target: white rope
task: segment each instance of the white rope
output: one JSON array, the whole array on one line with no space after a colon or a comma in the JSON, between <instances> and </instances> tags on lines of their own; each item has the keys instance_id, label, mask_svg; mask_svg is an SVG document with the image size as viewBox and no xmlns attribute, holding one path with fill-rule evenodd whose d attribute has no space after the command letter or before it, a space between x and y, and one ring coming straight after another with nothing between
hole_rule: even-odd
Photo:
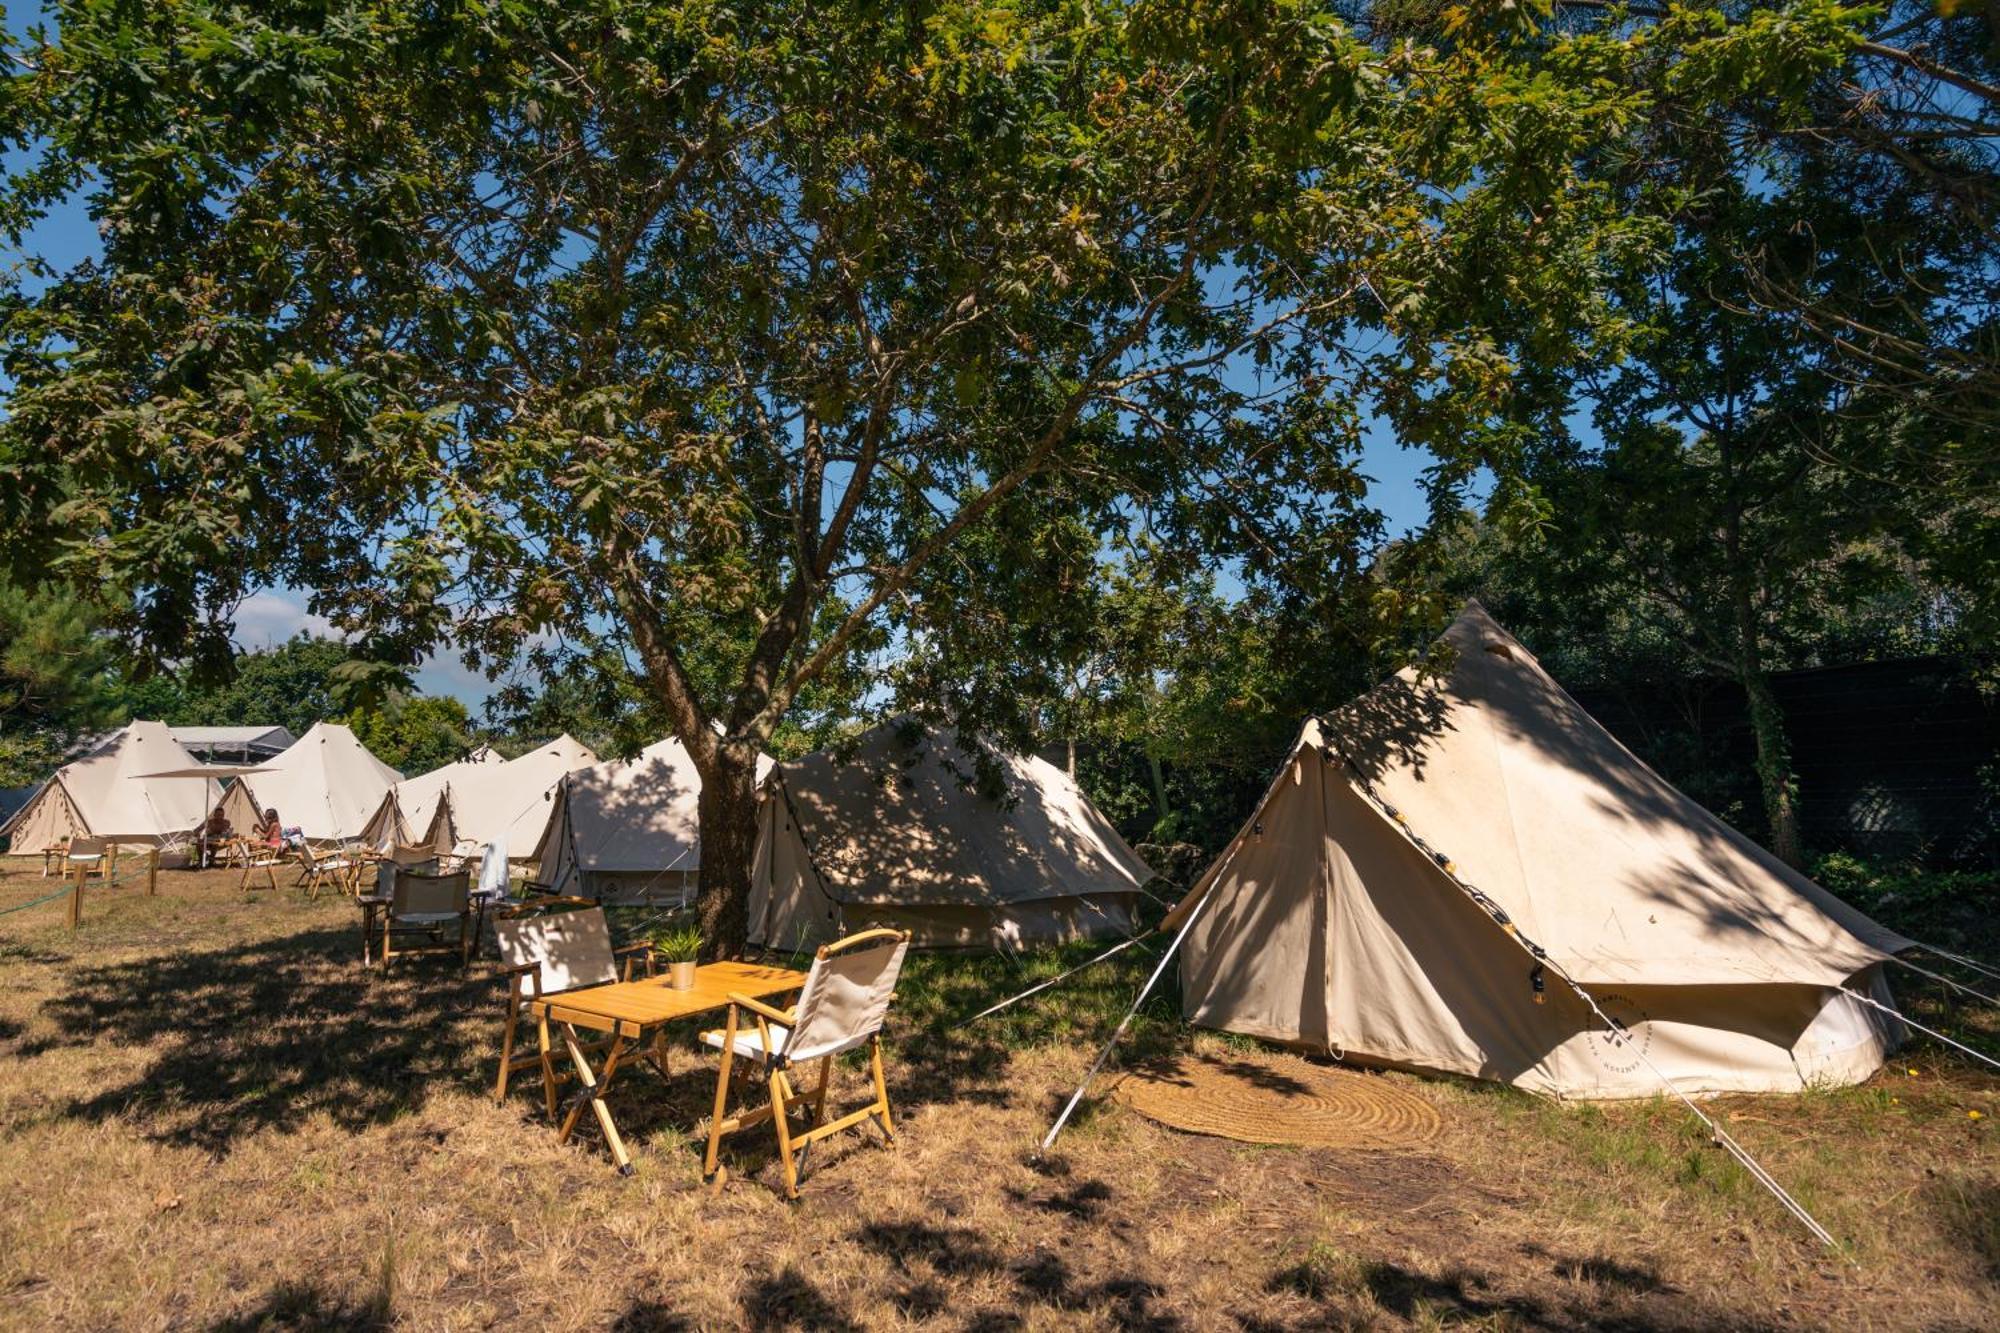
<instances>
[{"instance_id":1,"label":"white rope","mask_svg":"<svg viewBox=\"0 0 2000 1333\"><path fill-rule=\"evenodd\" d=\"M1101 1050L1083 1079L1041 1143L1036 1155L1047 1152L1082 1099L1087 1088L1131 1023L1138 1010L1160 978L1202 911L1212 897L1212 893L1204 895L1191 911L1169 947L1164 953L1130 1008Z\"/></svg>"},{"instance_id":2,"label":"white rope","mask_svg":"<svg viewBox=\"0 0 2000 1333\"><path fill-rule=\"evenodd\" d=\"M1943 975L1917 965L1899 957L1892 956L1890 960L1914 972L1942 983L1988 1003L2000 1005L2000 1001L1995 998Z\"/></svg>"},{"instance_id":3,"label":"white rope","mask_svg":"<svg viewBox=\"0 0 2000 1333\"><path fill-rule=\"evenodd\" d=\"M1590 1008L1611 1032L1614 1043L1627 1046L1646 1068L1707 1127L1714 1143L1724 1148L1734 1158L1819 1240L1830 1248L1837 1248L1837 1241L1778 1181L1653 1063L1642 1048L1632 1042L1628 1031L1609 1017L1591 994L1572 978L1552 959L1538 959L1550 966Z\"/></svg>"},{"instance_id":4,"label":"white rope","mask_svg":"<svg viewBox=\"0 0 2000 1333\"><path fill-rule=\"evenodd\" d=\"M1896 1018L1906 1025L1933 1038L1957 1049L1999 1070L2000 1061L1946 1035L1916 1022L1896 1009L1859 992L1842 988L1846 994Z\"/></svg>"},{"instance_id":5,"label":"white rope","mask_svg":"<svg viewBox=\"0 0 2000 1333\"><path fill-rule=\"evenodd\" d=\"M2000 971L1993 970L1970 958L1960 955L1926 944L1918 943L1917 948L1963 966L1990 978L2000 980Z\"/></svg>"},{"instance_id":6,"label":"white rope","mask_svg":"<svg viewBox=\"0 0 2000 1333\"><path fill-rule=\"evenodd\" d=\"M1105 952L1058 975L1012 997L995 1004L966 1020L967 1023L975 1022L1053 986L1133 945L1141 942L1144 937L1134 936L1121 942Z\"/></svg>"}]
</instances>

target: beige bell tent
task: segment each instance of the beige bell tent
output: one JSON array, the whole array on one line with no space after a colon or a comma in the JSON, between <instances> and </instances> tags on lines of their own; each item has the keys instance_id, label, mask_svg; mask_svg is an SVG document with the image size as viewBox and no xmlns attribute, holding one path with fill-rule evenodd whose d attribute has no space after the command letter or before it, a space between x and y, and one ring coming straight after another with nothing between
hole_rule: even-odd
<instances>
[{"instance_id":1,"label":"beige bell tent","mask_svg":"<svg viewBox=\"0 0 2000 1333\"><path fill-rule=\"evenodd\" d=\"M567 774L596 765L599 758L587 747L568 734L510 761L474 763L450 778L424 832L423 842L444 852L467 845L502 845L512 860L529 860L548 822L559 787Z\"/></svg>"},{"instance_id":2,"label":"beige bell tent","mask_svg":"<svg viewBox=\"0 0 2000 1333\"><path fill-rule=\"evenodd\" d=\"M394 845L430 844L431 834L445 803L446 794L453 781L499 767L505 762L490 747L482 746L469 757L397 782L386 791L358 837L364 844L383 851ZM452 844L447 842L438 850L449 851Z\"/></svg>"},{"instance_id":3,"label":"beige bell tent","mask_svg":"<svg viewBox=\"0 0 2000 1333\"><path fill-rule=\"evenodd\" d=\"M636 758L598 763L564 775L530 859L537 864L537 880L552 891L595 898L608 902L684 901L698 882L700 863L697 802L702 784L681 740L671 737L646 748ZM770 771L771 760L760 756L757 773L760 783Z\"/></svg>"},{"instance_id":4,"label":"beige bell tent","mask_svg":"<svg viewBox=\"0 0 2000 1333\"><path fill-rule=\"evenodd\" d=\"M760 833L749 907L749 940L787 949L812 945L871 925L910 929L917 947L1003 947L1132 933L1139 889L1153 874L1066 773L1041 759L988 751L1004 791L982 792L976 756L952 740L907 719L873 727L845 757L821 752L779 766L760 810Z\"/></svg>"},{"instance_id":5,"label":"beige bell tent","mask_svg":"<svg viewBox=\"0 0 2000 1333\"><path fill-rule=\"evenodd\" d=\"M268 771L246 778L232 787L223 805L232 825L240 833L255 828L264 809L276 809L283 827L300 829L306 838L317 843L347 842L361 839L391 786L401 781L401 775L370 753L349 728L338 723L316 723L295 744L260 766Z\"/></svg>"},{"instance_id":6,"label":"beige bell tent","mask_svg":"<svg viewBox=\"0 0 2000 1333\"><path fill-rule=\"evenodd\" d=\"M1 829L14 853L34 853L74 836L104 837L131 846L172 846L181 842L205 820L207 787L200 779L146 776L169 770L198 768L197 761L174 738L170 730L159 722L135 721L104 738L85 755L62 766Z\"/></svg>"},{"instance_id":7,"label":"beige bell tent","mask_svg":"<svg viewBox=\"0 0 2000 1333\"><path fill-rule=\"evenodd\" d=\"M1908 944L1772 857L1659 777L1580 708L1475 602L1445 634L1456 661L1443 681L1407 670L1324 722L1312 720L1250 821L1166 921L1166 930L1188 923L1181 961L1184 1012L1191 1022L1371 1061L1459 1073L1552 1094L1605 1098L1657 1095L1664 1076L1685 1092L1798 1090L1814 1083L1856 1083L1879 1067L1901 1024L1844 993L1846 987L1890 1004L1880 964ZM1572 976L1631 1037L1620 1042L1555 973ZM1547 951L1542 968L1522 942Z\"/></svg>"}]
</instances>

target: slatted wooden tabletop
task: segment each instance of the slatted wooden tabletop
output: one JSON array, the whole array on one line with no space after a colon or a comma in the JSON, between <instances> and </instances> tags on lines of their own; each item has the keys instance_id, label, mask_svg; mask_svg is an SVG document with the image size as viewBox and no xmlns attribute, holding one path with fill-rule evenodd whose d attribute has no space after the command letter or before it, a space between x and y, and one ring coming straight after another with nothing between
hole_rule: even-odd
<instances>
[{"instance_id":1,"label":"slatted wooden tabletop","mask_svg":"<svg viewBox=\"0 0 2000 1333\"><path fill-rule=\"evenodd\" d=\"M646 1028L727 1006L730 993L762 998L800 989L808 978L805 973L789 969L723 961L696 968L694 987L684 991L671 989L665 977L607 985L531 1002L531 1010L554 1021L631 1038L640 1037Z\"/></svg>"}]
</instances>

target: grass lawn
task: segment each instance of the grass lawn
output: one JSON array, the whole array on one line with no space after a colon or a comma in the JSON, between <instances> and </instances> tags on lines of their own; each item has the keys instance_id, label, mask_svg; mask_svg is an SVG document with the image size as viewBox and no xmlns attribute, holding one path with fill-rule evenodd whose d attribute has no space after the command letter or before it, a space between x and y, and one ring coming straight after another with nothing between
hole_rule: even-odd
<instances>
[{"instance_id":1,"label":"grass lawn","mask_svg":"<svg viewBox=\"0 0 2000 1333\"><path fill-rule=\"evenodd\" d=\"M1671 1103L1568 1107L1489 1086L1388 1074L1441 1109L1444 1134L1422 1154L1258 1148L1167 1131L1117 1106L1091 1103L1046 1162L1032 1149L1153 959L1140 949L966 1032L952 1021L1082 955L914 960L891 1024L898 1144L855 1133L814 1148L800 1204L782 1202L765 1141L745 1136L721 1199L701 1187L696 1129L713 1094L713 1061L689 1052L666 1082L636 1067L612 1097L638 1167L620 1179L594 1141L558 1148L530 1085L496 1105L491 1094L503 994L489 961L466 974L430 958L399 961L387 979L361 966L353 907L288 891L243 900L230 875L163 872L156 898L132 884L90 894L81 931L68 933L60 901L0 917L0 1326L25 1329L512 1328L1162 1328L1268 1330L1338 1327L1645 1328L1993 1327L2000 1302L2000 1082L1931 1046L1912 1047L1867 1086L1800 1097L1719 1099L1715 1114L1846 1243L1838 1254L1820 1249ZM1151 1006L1134 1049L1241 1042L1179 1029L1170 997ZM2000 1032L1992 1012L1943 1011L1927 989L1909 1002L1980 1041ZM16 861L0 874L0 912L54 886Z\"/></svg>"}]
</instances>

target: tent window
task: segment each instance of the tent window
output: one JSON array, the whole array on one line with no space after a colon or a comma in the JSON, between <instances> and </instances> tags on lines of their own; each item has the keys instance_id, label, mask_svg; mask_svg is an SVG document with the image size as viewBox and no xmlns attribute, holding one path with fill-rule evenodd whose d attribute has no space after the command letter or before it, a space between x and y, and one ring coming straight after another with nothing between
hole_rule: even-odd
<instances>
[{"instance_id":1,"label":"tent window","mask_svg":"<svg viewBox=\"0 0 2000 1333\"><path fill-rule=\"evenodd\" d=\"M1493 642L1485 645L1484 651L1488 653L1505 659L1512 660L1513 656L1511 649L1504 643Z\"/></svg>"}]
</instances>

